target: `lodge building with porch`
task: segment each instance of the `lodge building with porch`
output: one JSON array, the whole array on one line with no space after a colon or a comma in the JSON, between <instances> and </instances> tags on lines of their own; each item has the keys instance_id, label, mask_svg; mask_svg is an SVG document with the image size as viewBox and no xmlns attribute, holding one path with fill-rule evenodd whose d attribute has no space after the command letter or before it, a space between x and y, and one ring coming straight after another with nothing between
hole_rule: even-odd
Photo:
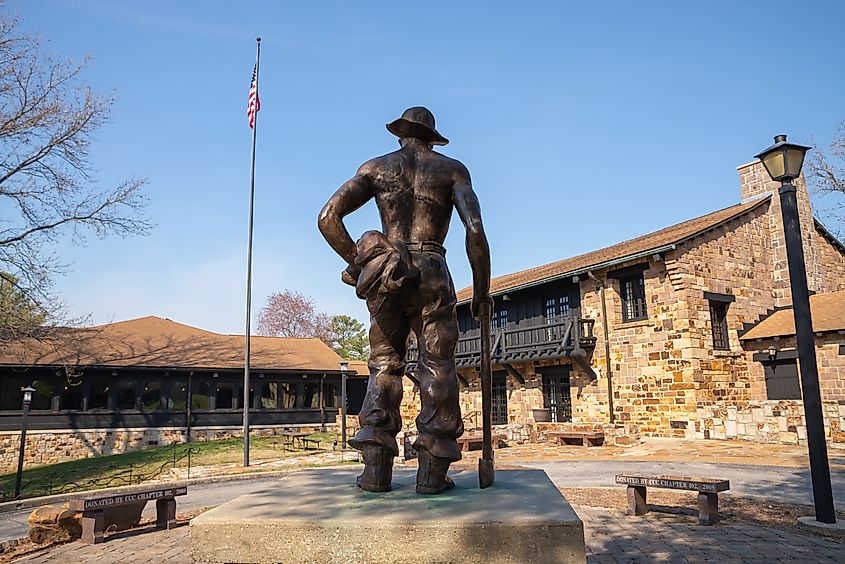
<instances>
[{"instance_id":1,"label":"lodge building with porch","mask_svg":"<svg viewBox=\"0 0 845 564\"><path fill-rule=\"evenodd\" d=\"M515 442L536 440L552 429L603 430L611 443L631 444L639 435L704 439L733 438L762 442L803 444L806 439L794 341L783 324L791 301L782 219L776 188L759 161L740 166L740 203L610 247L493 279L493 424ZM813 298L822 393L829 445L845 447L845 247L814 217L803 177L796 179L808 281ZM465 427L475 429L480 421L480 332L469 311L472 288L458 291L459 340L456 353ZM413 350L408 365L411 380L406 387L406 422L414 415ZM777 335L766 329L778 320Z\"/></svg>"},{"instance_id":2,"label":"lodge building with porch","mask_svg":"<svg viewBox=\"0 0 845 564\"><path fill-rule=\"evenodd\" d=\"M34 386L28 421L26 465L37 465L180 442L231 438L242 434L244 390L244 336L219 334L153 316L97 326L54 330L40 339L11 343L0 355L0 474L16 466L22 415L22 386ZM341 402L341 358L321 340L255 336L251 338L251 384L248 396L252 433L271 434L284 430L317 430L334 424ZM366 387L366 380L353 372L347 383L349 413L358 413Z\"/></svg>"}]
</instances>

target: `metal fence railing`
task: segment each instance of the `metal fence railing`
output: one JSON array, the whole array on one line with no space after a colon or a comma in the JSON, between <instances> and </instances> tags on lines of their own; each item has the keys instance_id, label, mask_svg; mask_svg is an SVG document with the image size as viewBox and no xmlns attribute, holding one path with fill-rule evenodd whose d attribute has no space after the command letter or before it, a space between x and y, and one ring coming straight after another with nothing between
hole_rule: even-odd
<instances>
[{"instance_id":1,"label":"metal fence railing","mask_svg":"<svg viewBox=\"0 0 845 564\"><path fill-rule=\"evenodd\" d=\"M98 469L98 477L90 478L85 474L90 474L90 470L74 472L65 472L43 475L22 483L20 496L15 496L14 491L0 491L0 502L11 501L18 499L46 496L81 491L94 490L112 487L140 484L158 477L184 460L186 462L187 476L189 479L193 456L201 451L196 447L180 447L174 442L166 459L162 460L161 451L151 451L146 460L142 457L141 461L126 465L114 464Z\"/></svg>"}]
</instances>

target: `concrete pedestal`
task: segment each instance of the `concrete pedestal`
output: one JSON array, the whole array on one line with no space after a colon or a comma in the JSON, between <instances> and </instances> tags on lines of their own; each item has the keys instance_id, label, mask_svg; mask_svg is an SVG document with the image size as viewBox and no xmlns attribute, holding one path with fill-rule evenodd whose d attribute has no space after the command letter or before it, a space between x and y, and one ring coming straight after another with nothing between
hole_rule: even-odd
<instances>
[{"instance_id":1,"label":"concrete pedestal","mask_svg":"<svg viewBox=\"0 0 845 564\"><path fill-rule=\"evenodd\" d=\"M305 471L282 479L268 491L243 496L192 519L190 526L191 550L195 561L221 563L383 563L457 562L498 563L585 563L584 525L542 470L504 470L497 472L494 486L480 491L475 471L450 472L457 487L436 497L415 494L415 471L395 470L392 492L377 494L365 492L353 485L356 473L345 469Z\"/></svg>"}]
</instances>

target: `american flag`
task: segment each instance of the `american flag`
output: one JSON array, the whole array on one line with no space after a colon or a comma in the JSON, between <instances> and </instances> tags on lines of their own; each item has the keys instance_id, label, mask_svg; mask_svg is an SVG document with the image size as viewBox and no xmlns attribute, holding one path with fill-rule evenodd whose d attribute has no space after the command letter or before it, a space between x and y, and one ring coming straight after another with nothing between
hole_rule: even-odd
<instances>
[{"instance_id":1,"label":"american flag","mask_svg":"<svg viewBox=\"0 0 845 564\"><path fill-rule=\"evenodd\" d=\"M257 65L253 72L252 79L249 91L247 114L250 129L254 127L255 114L260 110L260 101L257 89Z\"/></svg>"}]
</instances>

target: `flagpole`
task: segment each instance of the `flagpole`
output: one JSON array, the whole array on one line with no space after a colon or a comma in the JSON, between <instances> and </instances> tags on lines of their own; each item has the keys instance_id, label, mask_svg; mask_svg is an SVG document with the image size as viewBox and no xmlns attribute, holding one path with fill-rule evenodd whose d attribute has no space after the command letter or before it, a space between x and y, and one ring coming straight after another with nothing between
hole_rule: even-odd
<instances>
[{"instance_id":1,"label":"flagpole","mask_svg":"<svg viewBox=\"0 0 845 564\"><path fill-rule=\"evenodd\" d=\"M253 227L254 193L255 160L256 152L257 111L253 111L253 117L249 198L248 241L247 265L246 302L245 329L245 354L243 400L243 442L244 467L248 467L250 463L249 450L249 418L250 400L249 396L250 384L250 344L251 322L251 298ZM256 37L256 44L255 82L256 88L256 106L259 99L258 85L259 75L260 45L261 37Z\"/></svg>"}]
</instances>

